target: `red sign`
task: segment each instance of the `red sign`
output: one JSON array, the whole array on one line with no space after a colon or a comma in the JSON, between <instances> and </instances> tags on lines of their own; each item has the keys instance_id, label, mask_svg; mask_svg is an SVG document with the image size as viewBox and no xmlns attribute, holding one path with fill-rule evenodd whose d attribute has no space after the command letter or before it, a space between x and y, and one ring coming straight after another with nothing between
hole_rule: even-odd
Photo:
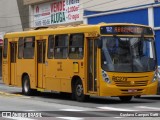
<instances>
[{"instance_id":1,"label":"red sign","mask_svg":"<svg viewBox=\"0 0 160 120\"><path fill-rule=\"evenodd\" d=\"M39 13L39 6L37 6L36 9L36 13Z\"/></svg>"},{"instance_id":2,"label":"red sign","mask_svg":"<svg viewBox=\"0 0 160 120\"><path fill-rule=\"evenodd\" d=\"M0 40L0 46L4 45L3 44L3 40L1 38Z\"/></svg>"}]
</instances>

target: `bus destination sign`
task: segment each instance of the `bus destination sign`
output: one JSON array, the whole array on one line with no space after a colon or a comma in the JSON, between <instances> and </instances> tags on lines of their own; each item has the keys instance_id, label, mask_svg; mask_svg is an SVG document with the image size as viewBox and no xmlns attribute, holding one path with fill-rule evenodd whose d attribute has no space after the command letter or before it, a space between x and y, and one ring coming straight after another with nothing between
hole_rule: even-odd
<instances>
[{"instance_id":1,"label":"bus destination sign","mask_svg":"<svg viewBox=\"0 0 160 120\"><path fill-rule=\"evenodd\" d=\"M133 35L140 35L144 34L145 35L153 35L152 29L148 27L136 26L102 26L100 29L101 34L119 34L124 35L122 34Z\"/></svg>"}]
</instances>

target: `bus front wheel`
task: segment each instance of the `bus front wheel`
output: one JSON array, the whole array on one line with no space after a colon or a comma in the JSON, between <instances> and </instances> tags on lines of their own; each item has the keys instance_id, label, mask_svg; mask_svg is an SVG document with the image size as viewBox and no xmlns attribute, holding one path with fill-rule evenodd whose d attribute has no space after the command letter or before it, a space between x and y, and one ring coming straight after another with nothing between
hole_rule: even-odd
<instances>
[{"instance_id":1,"label":"bus front wheel","mask_svg":"<svg viewBox=\"0 0 160 120\"><path fill-rule=\"evenodd\" d=\"M85 99L85 97L83 87L81 80L77 80L79 81L76 81L74 88L74 92L73 90L75 97L75 99L80 102L84 101Z\"/></svg>"},{"instance_id":2,"label":"bus front wheel","mask_svg":"<svg viewBox=\"0 0 160 120\"><path fill-rule=\"evenodd\" d=\"M29 96L27 95L31 95L32 89L30 87L30 80L28 76L24 76L23 78L22 85L22 92L23 94Z\"/></svg>"},{"instance_id":3,"label":"bus front wheel","mask_svg":"<svg viewBox=\"0 0 160 120\"><path fill-rule=\"evenodd\" d=\"M132 98L132 96L119 96L120 100L123 102L130 102Z\"/></svg>"},{"instance_id":4,"label":"bus front wheel","mask_svg":"<svg viewBox=\"0 0 160 120\"><path fill-rule=\"evenodd\" d=\"M142 95L138 95L134 96L134 98L140 98L141 96Z\"/></svg>"}]
</instances>

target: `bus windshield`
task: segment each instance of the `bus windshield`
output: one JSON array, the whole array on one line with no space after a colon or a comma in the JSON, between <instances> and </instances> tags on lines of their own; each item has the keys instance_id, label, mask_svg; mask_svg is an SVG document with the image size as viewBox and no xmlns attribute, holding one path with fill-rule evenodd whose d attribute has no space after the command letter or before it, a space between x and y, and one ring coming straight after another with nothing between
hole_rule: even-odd
<instances>
[{"instance_id":1,"label":"bus windshield","mask_svg":"<svg viewBox=\"0 0 160 120\"><path fill-rule=\"evenodd\" d=\"M156 59L154 46L154 42L153 38L135 37L118 37L116 36L110 37L104 36L106 37L102 37L102 42L101 57L102 69L106 71L123 72L145 72L154 71L156 67Z\"/></svg>"}]
</instances>

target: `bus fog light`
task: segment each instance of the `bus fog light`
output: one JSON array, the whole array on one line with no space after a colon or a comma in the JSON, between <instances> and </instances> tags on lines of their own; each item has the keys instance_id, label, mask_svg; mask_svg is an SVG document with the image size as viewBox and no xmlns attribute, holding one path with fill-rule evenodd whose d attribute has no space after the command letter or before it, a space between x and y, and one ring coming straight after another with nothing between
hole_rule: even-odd
<instances>
[{"instance_id":1,"label":"bus fog light","mask_svg":"<svg viewBox=\"0 0 160 120\"><path fill-rule=\"evenodd\" d=\"M110 78L105 78L105 82L110 83L112 82L108 79Z\"/></svg>"},{"instance_id":2,"label":"bus fog light","mask_svg":"<svg viewBox=\"0 0 160 120\"><path fill-rule=\"evenodd\" d=\"M152 81L153 82L155 82L157 79L157 77L154 77Z\"/></svg>"},{"instance_id":3,"label":"bus fog light","mask_svg":"<svg viewBox=\"0 0 160 120\"><path fill-rule=\"evenodd\" d=\"M107 77L107 76L104 72L103 77Z\"/></svg>"},{"instance_id":4,"label":"bus fog light","mask_svg":"<svg viewBox=\"0 0 160 120\"><path fill-rule=\"evenodd\" d=\"M158 80L158 73L156 71L152 80L152 82L154 82Z\"/></svg>"},{"instance_id":5,"label":"bus fog light","mask_svg":"<svg viewBox=\"0 0 160 120\"><path fill-rule=\"evenodd\" d=\"M103 69L102 71L102 76L103 80L109 84L111 83L111 82L107 74Z\"/></svg>"},{"instance_id":6,"label":"bus fog light","mask_svg":"<svg viewBox=\"0 0 160 120\"><path fill-rule=\"evenodd\" d=\"M160 70L158 68L157 72L157 76L159 80L160 78Z\"/></svg>"}]
</instances>

